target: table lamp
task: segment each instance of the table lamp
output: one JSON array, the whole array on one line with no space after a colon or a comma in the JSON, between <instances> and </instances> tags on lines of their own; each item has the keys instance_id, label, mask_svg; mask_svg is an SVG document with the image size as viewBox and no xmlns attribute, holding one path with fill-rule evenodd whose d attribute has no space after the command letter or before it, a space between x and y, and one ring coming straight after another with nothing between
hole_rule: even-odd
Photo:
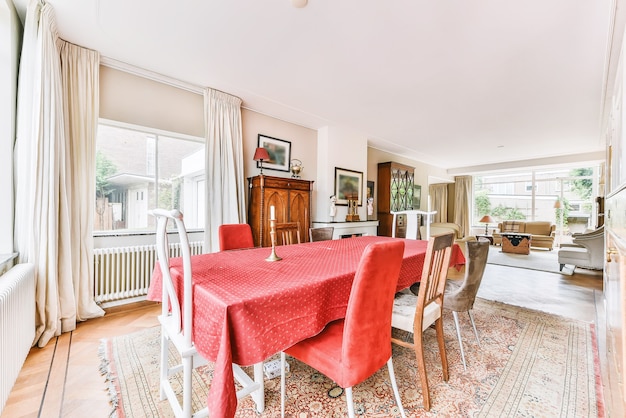
<instances>
[{"instance_id":1,"label":"table lamp","mask_svg":"<svg viewBox=\"0 0 626 418\"><path fill-rule=\"evenodd\" d=\"M263 160L269 160L269 156L268 152L265 148L261 147L257 147L259 148L256 148L255 153L253 159L254 160L259 162L260 172L261 176L262 174L262 168Z\"/></svg>"},{"instance_id":2,"label":"table lamp","mask_svg":"<svg viewBox=\"0 0 626 418\"><path fill-rule=\"evenodd\" d=\"M488 235L488 227L490 223L494 223L495 222L493 218L491 216L487 215L485 215L478 221L485 224L485 235Z\"/></svg>"}]
</instances>

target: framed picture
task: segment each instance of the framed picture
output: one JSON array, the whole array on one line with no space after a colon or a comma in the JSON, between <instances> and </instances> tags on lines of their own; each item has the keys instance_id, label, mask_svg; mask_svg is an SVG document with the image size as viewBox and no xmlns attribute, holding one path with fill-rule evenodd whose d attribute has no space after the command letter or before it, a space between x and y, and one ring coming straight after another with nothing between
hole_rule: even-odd
<instances>
[{"instance_id":1,"label":"framed picture","mask_svg":"<svg viewBox=\"0 0 626 418\"><path fill-rule=\"evenodd\" d=\"M413 198L413 208L414 210L418 210L420 209L421 199L421 186L419 185L414 185Z\"/></svg>"},{"instance_id":2,"label":"framed picture","mask_svg":"<svg viewBox=\"0 0 626 418\"><path fill-rule=\"evenodd\" d=\"M363 201L362 197L363 187L363 172L354 171L336 167L335 170L335 187L336 205L348 206L348 200L357 200L357 205L361 206Z\"/></svg>"},{"instance_id":3,"label":"framed picture","mask_svg":"<svg viewBox=\"0 0 626 418\"><path fill-rule=\"evenodd\" d=\"M367 186L366 199L373 198L374 198L374 185L375 185L374 181L367 181Z\"/></svg>"},{"instance_id":4,"label":"framed picture","mask_svg":"<svg viewBox=\"0 0 626 418\"><path fill-rule=\"evenodd\" d=\"M290 172L291 150L291 142L259 134L258 135L258 146L266 149L269 155L270 159L262 162L264 170L265 169ZM260 161L257 161L257 168L261 167Z\"/></svg>"}]
</instances>

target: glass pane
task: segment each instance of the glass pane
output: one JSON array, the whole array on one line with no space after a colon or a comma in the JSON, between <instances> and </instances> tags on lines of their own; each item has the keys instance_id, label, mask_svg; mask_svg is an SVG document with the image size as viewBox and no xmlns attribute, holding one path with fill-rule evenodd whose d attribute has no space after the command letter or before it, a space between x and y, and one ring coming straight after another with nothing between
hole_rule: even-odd
<instances>
[{"instance_id":1,"label":"glass pane","mask_svg":"<svg viewBox=\"0 0 626 418\"><path fill-rule=\"evenodd\" d=\"M94 221L94 231L126 230L131 231L154 230L154 222L147 212L157 207L169 209L178 208L185 214L185 221L187 228L195 228L201 226L198 222L198 211L203 209L197 205L197 199L204 197L199 195L195 183L204 179L204 143L122 127L100 124L96 147L96 213ZM191 214L186 213L187 206L192 207Z\"/></svg>"},{"instance_id":2,"label":"glass pane","mask_svg":"<svg viewBox=\"0 0 626 418\"><path fill-rule=\"evenodd\" d=\"M595 226L596 219L594 199L598 194L598 180L599 167L593 166L578 168L551 168L528 172L529 171L493 173L474 177L474 193L473 226L485 226L478 221L485 215L490 215L496 223L505 220L549 221L555 224L559 233L566 237L576 232L582 232ZM554 208L556 200L563 202L562 209ZM491 224L491 229L497 226Z\"/></svg>"},{"instance_id":3,"label":"glass pane","mask_svg":"<svg viewBox=\"0 0 626 418\"><path fill-rule=\"evenodd\" d=\"M158 144L159 188L158 197L159 195L158 206L163 208L178 209L184 214L186 228L200 228L204 223L204 183L205 149L204 144L192 141L175 138L160 136Z\"/></svg>"}]
</instances>

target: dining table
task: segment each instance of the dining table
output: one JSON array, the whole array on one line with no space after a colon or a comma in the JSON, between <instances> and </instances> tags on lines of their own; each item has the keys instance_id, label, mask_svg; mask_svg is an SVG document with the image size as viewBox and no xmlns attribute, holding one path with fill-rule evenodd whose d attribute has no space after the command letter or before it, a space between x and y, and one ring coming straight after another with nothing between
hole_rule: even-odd
<instances>
[{"instance_id":1,"label":"dining table","mask_svg":"<svg viewBox=\"0 0 626 418\"><path fill-rule=\"evenodd\" d=\"M397 287L398 292L420 281L428 242L423 240L414 240L376 236L364 236L342 239L313 242L275 247L275 251L281 261L266 261L272 250L267 247L227 251L191 256L193 304L192 314L193 324L192 336L196 351L215 365L207 402L210 417L234 417L237 406L237 402L232 363L248 366L261 362L293 345L322 331L327 324L345 316L353 280L362 254L370 243L402 239L405 243L404 255ZM162 277L158 262L153 272L147 298L154 301L161 301ZM177 288L182 289L183 271L181 258L170 258L171 276ZM466 261L459 247L455 244L449 265L460 268ZM178 292L181 304L183 295Z\"/></svg>"}]
</instances>

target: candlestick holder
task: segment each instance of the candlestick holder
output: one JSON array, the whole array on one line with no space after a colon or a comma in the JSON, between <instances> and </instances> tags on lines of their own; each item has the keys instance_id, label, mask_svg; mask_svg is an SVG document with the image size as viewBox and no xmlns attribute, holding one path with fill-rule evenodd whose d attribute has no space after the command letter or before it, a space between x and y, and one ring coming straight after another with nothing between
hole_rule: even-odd
<instances>
[{"instance_id":1,"label":"candlestick holder","mask_svg":"<svg viewBox=\"0 0 626 418\"><path fill-rule=\"evenodd\" d=\"M272 246L272 251L269 257L268 256L265 260L270 262L283 260L282 259L282 258L278 256L277 255L275 250L276 244L276 220L274 219L270 219L270 234Z\"/></svg>"}]
</instances>

